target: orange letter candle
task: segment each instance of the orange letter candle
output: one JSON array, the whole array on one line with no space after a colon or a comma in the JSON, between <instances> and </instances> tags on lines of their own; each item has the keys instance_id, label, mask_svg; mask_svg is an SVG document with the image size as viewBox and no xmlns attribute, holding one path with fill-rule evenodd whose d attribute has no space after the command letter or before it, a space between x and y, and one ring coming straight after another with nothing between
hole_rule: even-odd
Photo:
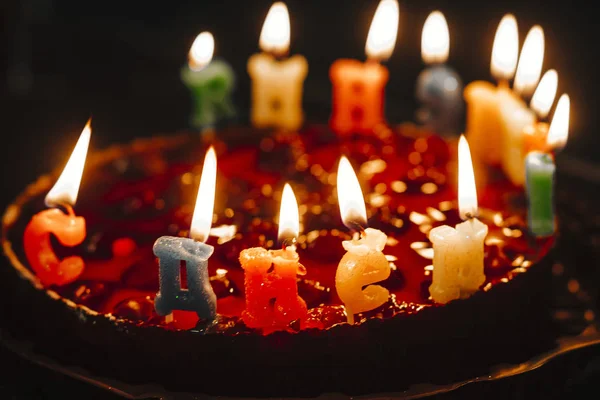
<instances>
[{"instance_id":1,"label":"orange letter candle","mask_svg":"<svg viewBox=\"0 0 600 400\"><path fill-rule=\"evenodd\" d=\"M242 315L245 325L254 328L262 328L265 334L277 330L286 330L293 321L306 319L307 307L304 301L298 294L297 275L304 275L306 271L303 265L299 263L299 258L294 244L286 246L286 242L295 241L299 232L299 217L297 201L289 184L286 184L282 195L278 237L284 244L283 249L277 250L268 250L259 247L243 250L240 254L240 262L245 272L245 288L246 308Z\"/></svg>"},{"instance_id":2,"label":"orange letter candle","mask_svg":"<svg viewBox=\"0 0 600 400\"><path fill-rule=\"evenodd\" d=\"M84 262L79 256L72 256L59 260L52 248L49 235L54 235L63 246L72 247L82 243L86 235L85 221L83 217L77 217L74 213L72 207L76 201L91 134L90 121L88 121L60 177L45 198L46 205L50 207L62 206L66 208L66 214L57 207L42 211L33 216L26 228L24 234L24 249L29 264L44 286L59 285L65 285L75 280L84 271Z\"/></svg>"},{"instance_id":3,"label":"orange letter candle","mask_svg":"<svg viewBox=\"0 0 600 400\"><path fill-rule=\"evenodd\" d=\"M389 75L388 69L380 64L379 61L387 60L391 55L395 46L398 28L399 9L397 0L382 0L379 4L370 27L365 49L368 60L364 63L357 60L347 59L341 59L334 62L330 69L330 77L333 87L333 110L330 122L331 128L339 134L361 133L366 134L372 133L375 127L385 122L384 111L384 91Z\"/></svg>"}]
</instances>

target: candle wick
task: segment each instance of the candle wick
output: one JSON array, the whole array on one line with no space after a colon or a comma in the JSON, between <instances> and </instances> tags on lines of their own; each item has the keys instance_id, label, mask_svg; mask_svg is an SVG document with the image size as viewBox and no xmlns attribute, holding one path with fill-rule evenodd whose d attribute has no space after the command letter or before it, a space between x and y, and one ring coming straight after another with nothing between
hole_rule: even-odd
<instances>
[{"instance_id":1,"label":"candle wick","mask_svg":"<svg viewBox=\"0 0 600 400\"><path fill-rule=\"evenodd\" d=\"M70 204L66 203L60 203L59 206L61 206L65 209L66 213L70 216L75 216L75 214L73 208Z\"/></svg>"},{"instance_id":2,"label":"candle wick","mask_svg":"<svg viewBox=\"0 0 600 400\"><path fill-rule=\"evenodd\" d=\"M296 245L297 239L294 237L290 238L287 238L282 240L282 250L286 250L288 246L290 247Z\"/></svg>"}]
</instances>

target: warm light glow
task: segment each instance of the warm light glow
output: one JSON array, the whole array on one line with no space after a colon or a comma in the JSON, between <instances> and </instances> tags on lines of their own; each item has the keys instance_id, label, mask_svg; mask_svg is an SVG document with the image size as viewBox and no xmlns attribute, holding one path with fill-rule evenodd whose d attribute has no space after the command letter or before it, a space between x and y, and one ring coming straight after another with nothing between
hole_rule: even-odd
<instances>
[{"instance_id":1,"label":"warm light glow","mask_svg":"<svg viewBox=\"0 0 600 400\"><path fill-rule=\"evenodd\" d=\"M465 220L477 216L478 205L475 181L474 172L469 145L464 135L461 135L458 147L458 205L461 219Z\"/></svg>"},{"instance_id":2,"label":"warm light glow","mask_svg":"<svg viewBox=\"0 0 600 400\"><path fill-rule=\"evenodd\" d=\"M91 118L85 126L71 155L67 163L57 181L45 198L45 202L48 207L64 204L74 205L76 202L83 172L88 149L91 135Z\"/></svg>"},{"instance_id":3,"label":"warm light glow","mask_svg":"<svg viewBox=\"0 0 600 400\"><path fill-rule=\"evenodd\" d=\"M543 30L539 25L535 25L528 33L525 40L521 53L514 83L514 91L527 95L531 94L535 88L539 80L541 73L544 56L544 51L545 43Z\"/></svg>"},{"instance_id":4,"label":"warm light glow","mask_svg":"<svg viewBox=\"0 0 600 400\"><path fill-rule=\"evenodd\" d=\"M381 0L374 15L367 38L365 50L367 57L371 59L382 60L386 60L392 55L396 42L398 30L399 16L399 6L397 0Z\"/></svg>"},{"instance_id":5,"label":"warm light glow","mask_svg":"<svg viewBox=\"0 0 600 400\"><path fill-rule=\"evenodd\" d=\"M286 183L283 190L281 201L279 217L278 239L281 241L292 238L297 238L299 234L299 210L297 201L293 191L290 185Z\"/></svg>"},{"instance_id":6,"label":"warm light glow","mask_svg":"<svg viewBox=\"0 0 600 400\"><path fill-rule=\"evenodd\" d=\"M498 80L508 80L513 77L516 69L518 57L518 49L519 43L517 22L515 18L512 14L507 14L502 19L497 29L493 46L491 64L491 74Z\"/></svg>"},{"instance_id":7,"label":"warm light glow","mask_svg":"<svg viewBox=\"0 0 600 400\"><path fill-rule=\"evenodd\" d=\"M350 163L346 157L342 156L339 163L337 177L337 189L338 201L340 208L340 213L344 224L351 229L355 229L359 226L365 228L367 223L367 217L365 204L363 194L357 177Z\"/></svg>"},{"instance_id":8,"label":"warm light glow","mask_svg":"<svg viewBox=\"0 0 600 400\"><path fill-rule=\"evenodd\" d=\"M202 32L195 39L190 49L188 56L188 64L191 69L196 71L200 70L210 63L212 59L214 51L214 40L213 35L209 32Z\"/></svg>"},{"instance_id":9,"label":"warm light glow","mask_svg":"<svg viewBox=\"0 0 600 400\"><path fill-rule=\"evenodd\" d=\"M423 61L428 64L435 63L443 63L447 61L449 53L449 32L446 20L443 14L439 11L435 11L430 14L425 22L422 33L421 50Z\"/></svg>"},{"instance_id":10,"label":"warm light glow","mask_svg":"<svg viewBox=\"0 0 600 400\"><path fill-rule=\"evenodd\" d=\"M272 53L278 55L286 54L289 50L290 38L290 20L287 6L282 2L275 2L271 7L264 22L259 41L260 48L265 52Z\"/></svg>"},{"instance_id":11,"label":"warm light glow","mask_svg":"<svg viewBox=\"0 0 600 400\"><path fill-rule=\"evenodd\" d=\"M540 118L545 118L548 114L553 103L556 95L558 80L557 70L551 69L544 74L538 85L536 90L533 95L530 106L537 113Z\"/></svg>"},{"instance_id":12,"label":"warm light glow","mask_svg":"<svg viewBox=\"0 0 600 400\"><path fill-rule=\"evenodd\" d=\"M549 129L547 140L547 145L554 149L559 149L565 146L568 137L570 113L570 99L567 94L563 94L559 99Z\"/></svg>"},{"instance_id":13,"label":"warm light glow","mask_svg":"<svg viewBox=\"0 0 600 400\"><path fill-rule=\"evenodd\" d=\"M208 238L212 222L215 194L217 162L214 148L211 146L208 150L205 157L200 183L190 229L190 237L195 240L205 242Z\"/></svg>"}]
</instances>

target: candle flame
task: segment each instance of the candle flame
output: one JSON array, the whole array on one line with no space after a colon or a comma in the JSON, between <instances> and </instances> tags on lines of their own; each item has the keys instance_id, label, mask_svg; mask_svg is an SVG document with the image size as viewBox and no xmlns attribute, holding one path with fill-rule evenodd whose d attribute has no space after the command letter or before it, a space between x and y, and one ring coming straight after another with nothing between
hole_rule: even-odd
<instances>
[{"instance_id":1,"label":"candle flame","mask_svg":"<svg viewBox=\"0 0 600 400\"><path fill-rule=\"evenodd\" d=\"M188 64L190 68L195 71L200 70L209 64L213 57L214 51L214 36L209 32L206 31L199 34L194 41L189 51L188 58Z\"/></svg>"},{"instance_id":2,"label":"candle flame","mask_svg":"<svg viewBox=\"0 0 600 400\"><path fill-rule=\"evenodd\" d=\"M46 205L50 207L62 204L67 204L73 206L76 202L83 172L91 135L91 117L85 126L67 163L57 181L45 198Z\"/></svg>"},{"instance_id":3,"label":"candle flame","mask_svg":"<svg viewBox=\"0 0 600 400\"><path fill-rule=\"evenodd\" d=\"M531 93L535 88L540 77L543 63L545 42L543 29L538 24L531 28L526 37L521 53L514 83L514 91L527 95Z\"/></svg>"},{"instance_id":4,"label":"candle flame","mask_svg":"<svg viewBox=\"0 0 600 400\"><path fill-rule=\"evenodd\" d=\"M443 14L439 11L433 11L426 20L423 28L421 46L422 57L425 63L429 64L434 63L443 63L447 61L449 53L449 32L447 22Z\"/></svg>"},{"instance_id":5,"label":"candle flame","mask_svg":"<svg viewBox=\"0 0 600 400\"><path fill-rule=\"evenodd\" d=\"M495 36L492 53L491 64L491 74L498 80L508 80L513 77L517 66L519 41L518 36L518 30L516 18L511 14L506 14L502 19L497 29Z\"/></svg>"},{"instance_id":6,"label":"candle flame","mask_svg":"<svg viewBox=\"0 0 600 400\"><path fill-rule=\"evenodd\" d=\"M371 59L386 60L392 55L396 42L398 30L399 18L399 6L397 0L381 0L377 8L371 24L366 43L365 50L367 57Z\"/></svg>"},{"instance_id":7,"label":"candle flame","mask_svg":"<svg viewBox=\"0 0 600 400\"><path fill-rule=\"evenodd\" d=\"M263 25L259 41L260 48L265 52L272 53L278 55L285 54L289 51L290 37L290 20L287 6L282 2L275 2L270 9Z\"/></svg>"},{"instance_id":8,"label":"candle flame","mask_svg":"<svg viewBox=\"0 0 600 400\"><path fill-rule=\"evenodd\" d=\"M537 113L540 118L545 118L548 114L556 96L558 80L558 76L556 70L550 68L543 76L538 85L536 90L533 95L530 105L533 110Z\"/></svg>"},{"instance_id":9,"label":"candle flame","mask_svg":"<svg viewBox=\"0 0 600 400\"><path fill-rule=\"evenodd\" d=\"M353 229L358 225L365 228L367 224L367 217L365 204L363 194L356 174L347 158L342 156L339 163L337 177L337 190L338 200L340 208L340 212L343 222L348 228Z\"/></svg>"},{"instance_id":10,"label":"candle flame","mask_svg":"<svg viewBox=\"0 0 600 400\"><path fill-rule=\"evenodd\" d=\"M478 206L474 173L470 150L468 142L465 137L461 134L458 147L458 205L461 219L465 220L477 216Z\"/></svg>"},{"instance_id":11,"label":"candle flame","mask_svg":"<svg viewBox=\"0 0 600 400\"><path fill-rule=\"evenodd\" d=\"M284 242L286 239L297 238L299 234L299 209L297 201L293 191L290 185L286 183L283 190L281 201L279 217L278 240Z\"/></svg>"},{"instance_id":12,"label":"candle flame","mask_svg":"<svg viewBox=\"0 0 600 400\"><path fill-rule=\"evenodd\" d=\"M191 224L190 233L190 238L204 243L208 238L212 223L215 195L217 161L215 151L212 145L206 153L197 197Z\"/></svg>"},{"instance_id":13,"label":"candle flame","mask_svg":"<svg viewBox=\"0 0 600 400\"><path fill-rule=\"evenodd\" d=\"M559 149L565 146L568 138L570 111L570 99L567 94L563 94L559 99L549 129L547 140L547 145L554 149Z\"/></svg>"}]
</instances>

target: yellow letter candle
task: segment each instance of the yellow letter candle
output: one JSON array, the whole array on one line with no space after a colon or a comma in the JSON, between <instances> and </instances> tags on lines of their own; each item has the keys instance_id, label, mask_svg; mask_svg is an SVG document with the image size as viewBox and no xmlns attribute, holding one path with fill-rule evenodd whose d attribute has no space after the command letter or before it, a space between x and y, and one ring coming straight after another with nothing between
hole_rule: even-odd
<instances>
[{"instance_id":1,"label":"yellow letter candle","mask_svg":"<svg viewBox=\"0 0 600 400\"><path fill-rule=\"evenodd\" d=\"M456 299L467 297L476 291L485 282L484 265L484 241L488 231L488 227L476 218L477 210L477 199L474 174L468 142L462 135L459 141L459 175L458 198L460 215L465 222L457 224L455 228L446 225L434 228L430 231L429 238L432 242L434 251L433 266L433 280L429 290L434 302L444 304Z\"/></svg>"},{"instance_id":2,"label":"yellow letter candle","mask_svg":"<svg viewBox=\"0 0 600 400\"><path fill-rule=\"evenodd\" d=\"M289 50L290 36L290 22L287 7L283 2L275 2L268 13L262 29L259 44L264 53L252 55L248 61L248 72L252 80L252 95L251 120L253 125L260 128L273 127L292 131L300 128L304 119L302 108L303 83L308 71L308 63L302 55L295 55L289 58L285 58Z\"/></svg>"},{"instance_id":3,"label":"yellow letter candle","mask_svg":"<svg viewBox=\"0 0 600 400\"><path fill-rule=\"evenodd\" d=\"M341 215L345 225L351 229L358 227L361 229L360 238L343 242L343 247L347 252L342 258L337 269L335 279L337 293L345 306L347 317L350 324L354 324L354 314L374 309L388 301L389 291L381 286L372 284L389 278L390 272L390 266L385 256L382 252L387 240L387 236L379 230L371 228L362 229L367 225L367 218L365 204L358 179L347 158L342 157L339 164L337 178L337 191Z\"/></svg>"},{"instance_id":4,"label":"yellow letter candle","mask_svg":"<svg viewBox=\"0 0 600 400\"><path fill-rule=\"evenodd\" d=\"M517 65L518 55L518 32L516 18L509 14L504 16L499 25L496 33L492 52L491 65L491 73L499 82L498 88L487 81L475 81L465 87L464 95L467 105L466 135L473 149L473 157L478 164L482 162L491 165L498 165L501 160L503 127L500 112L500 105L514 96L508 86L508 81L514 76Z\"/></svg>"}]
</instances>

